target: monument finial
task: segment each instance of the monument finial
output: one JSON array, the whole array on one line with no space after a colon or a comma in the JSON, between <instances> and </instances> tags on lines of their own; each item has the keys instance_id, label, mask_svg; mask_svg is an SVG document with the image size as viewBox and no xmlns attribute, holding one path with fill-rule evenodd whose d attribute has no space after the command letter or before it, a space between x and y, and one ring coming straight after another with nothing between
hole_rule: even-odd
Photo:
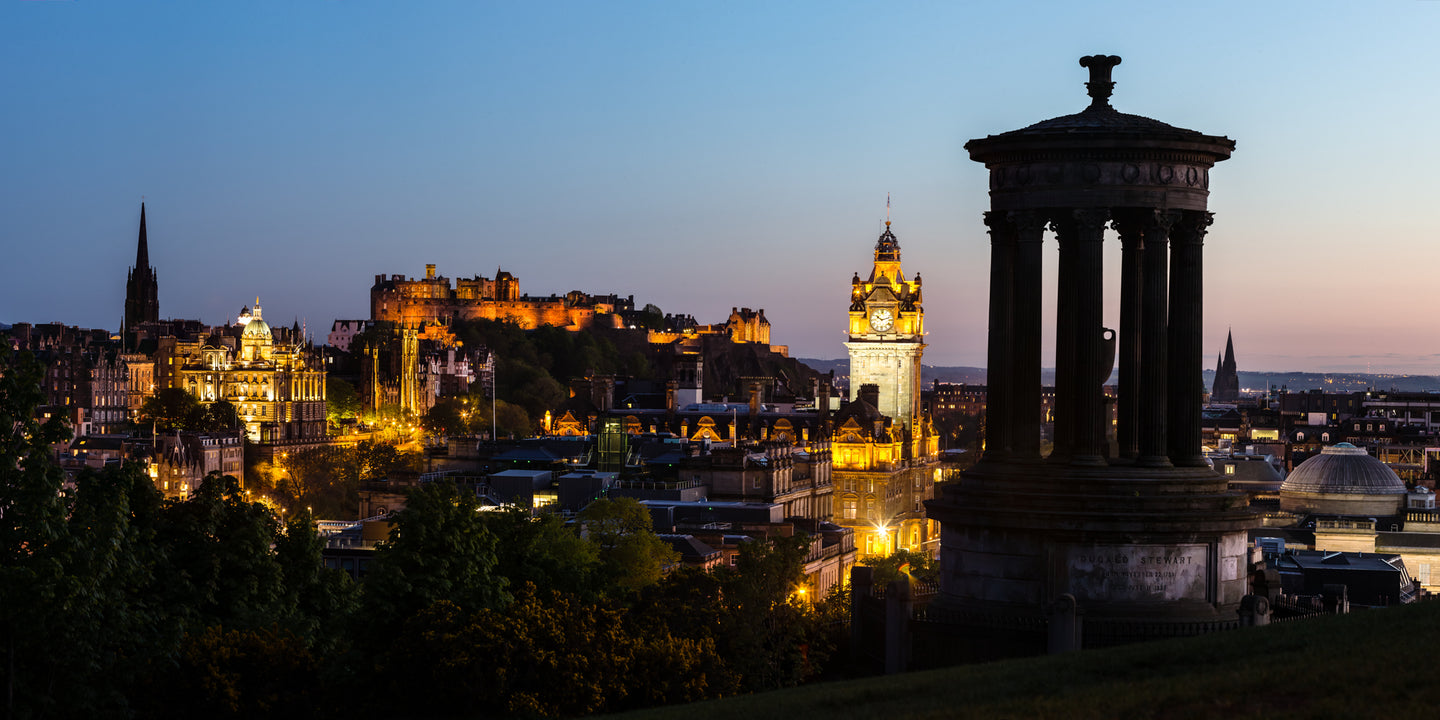
<instances>
[{"instance_id":1,"label":"monument finial","mask_svg":"<svg viewBox=\"0 0 1440 720\"><path fill-rule=\"evenodd\" d=\"M1086 83L1088 93L1093 100L1089 109L1106 109L1110 108L1109 98L1113 91L1115 83L1111 80L1113 67L1121 63L1121 57L1112 55L1093 55L1080 58L1079 63L1090 70L1090 81Z\"/></svg>"}]
</instances>

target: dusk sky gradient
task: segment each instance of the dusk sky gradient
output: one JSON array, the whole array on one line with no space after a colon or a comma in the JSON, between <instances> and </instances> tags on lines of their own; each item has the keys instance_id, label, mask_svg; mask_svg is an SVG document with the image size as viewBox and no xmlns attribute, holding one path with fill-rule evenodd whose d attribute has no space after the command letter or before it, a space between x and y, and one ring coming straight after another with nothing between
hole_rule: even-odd
<instances>
[{"instance_id":1,"label":"dusk sky gradient","mask_svg":"<svg viewBox=\"0 0 1440 720\"><path fill-rule=\"evenodd\" d=\"M1440 2L987 3L804 2L28 2L0 1L0 258L0 322L59 322L115 330L123 312L125 270L133 263L141 197L146 197L151 258L159 277L161 315L225 323L258 295L272 325L302 319L321 339L334 319L368 317L368 291L376 274L423 275L425 262L452 278L512 271L526 294L618 293L711 323L723 321L733 305L765 309L775 341L801 357L842 358L851 274L867 274L890 192L906 273L923 273L930 364L984 366L988 268L987 175L961 148L965 142L1085 108L1083 54L1117 54L1115 108L1238 141L1235 155L1212 171L1210 208L1217 216L1206 243L1205 344L1209 366L1233 327L1240 369L1440 373L1440 334L1435 327L1440 131ZM1107 242L1107 326L1118 323L1118 242ZM1053 323L1054 243L1047 241L1047 319Z\"/></svg>"}]
</instances>

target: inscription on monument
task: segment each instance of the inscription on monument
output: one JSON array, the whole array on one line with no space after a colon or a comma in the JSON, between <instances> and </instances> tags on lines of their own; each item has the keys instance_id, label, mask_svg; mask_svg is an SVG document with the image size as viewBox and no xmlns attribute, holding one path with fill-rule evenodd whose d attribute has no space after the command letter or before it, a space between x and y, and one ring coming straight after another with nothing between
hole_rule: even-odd
<instances>
[{"instance_id":1,"label":"inscription on monument","mask_svg":"<svg viewBox=\"0 0 1440 720\"><path fill-rule=\"evenodd\" d=\"M1202 543L1181 545L1105 545L1070 547L1063 570L1067 592L1082 600L1138 601L1207 600L1208 576L1208 547Z\"/></svg>"}]
</instances>

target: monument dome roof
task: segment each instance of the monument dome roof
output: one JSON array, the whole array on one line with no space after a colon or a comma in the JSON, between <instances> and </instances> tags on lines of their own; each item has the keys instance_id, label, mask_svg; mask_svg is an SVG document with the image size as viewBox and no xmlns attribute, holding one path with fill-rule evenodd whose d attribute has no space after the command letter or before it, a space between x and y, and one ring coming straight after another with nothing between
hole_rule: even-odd
<instances>
[{"instance_id":1,"label":"monument dome roof","mask_svg":"<svg viewBox=\"0 0 1440 720\"><path fill-rule=\"evenodd\" d=\"M1307 459L1294 469L1281 485L1281 493L1314 493L1364 495L1380 495L1403 494L1407 492L1405 484L1394 471L1362 449L1348 443L1340 443L1322 449L1321 454Z\"/></svg>"},{"instance_id":2,"label":"monument dome roof","mask_svg":"<svg viewBox=\"0 0 1440 720\"><path fill-rule=\"evenodd\" d=\"M1081 112L1045 120L1006 134L1037 134L1051 132L1062 132L1067 133L1091 131L1110 132L1122 132L1129 131L1153 133L1162 132L1202 135L1197 131L1180 128L1147 117L1119 112L1108 106L1099 107L1093 106Z\"/></svg>"},{"instance_id":3,"label":"monument dome roof","mask_svg":"<svg viewBox=\"0 0 1440 720\"><path fill-rule=\"evenodd\" d=\"M1103 149L1117 153L1177 149L1200 153L1211 158L1210 164L1228 158L1235 144L1226 137L1206 135L1198 131L1177 127L1151 118L1117 111L1109 101L1115 84L1111 79L1111 69L1120 63L1120 57L1097 55L1082 58L1079 63L1090 70L1091 80L1085 84L1092 100L1090 105L1080 112L1047 119L1022 128L970 141L966 146L974 159L983 162L1006 161L1011 153L1024 150L1024 161L1055 162L1056 158L1033 156L1037 152L1051 152L1084 148L1093 152ZM1137 178L1129 178L1125 183L1134 183Z\"/></svg>"},{"instance_id":4,"label":"monument dome roof","mask_svg":"<svg viewBox=\"0 0 1440 720\"><path fill-rule=\"evenodd\" d=\"M241 337L271 337L272 333L267 323L258 317L254 317L246 324Z\"/></svg>"}]
</instances>

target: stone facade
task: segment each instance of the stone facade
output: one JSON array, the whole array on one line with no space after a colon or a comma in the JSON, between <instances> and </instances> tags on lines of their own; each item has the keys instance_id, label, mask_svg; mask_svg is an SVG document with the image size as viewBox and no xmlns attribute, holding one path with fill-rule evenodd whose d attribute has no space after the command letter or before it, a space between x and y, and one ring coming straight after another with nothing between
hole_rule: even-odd
<instances>
[{"instance_id":1,"label":"stone facade","mask_svg":"<svg viewBox=\"0 0 1440 720\"><path fill-rule=\"evenodd\" d=\"M499 270L494 280L477 276L470 279L457 279L452 287L451 279L435 274L435 265L427 265L426 277L419 279L408 279L402 275L376 275L371 291L371 321L416 326L428 322L448 322L454 319L479 319L511 321L528 330L545 325L576 329L597 325L616 328L625 327L621 313L633 312L633 299L614 296L593 296L576 290L564 296L532 297L520 295L518 278Z\"/></svg>"},{"instance_id":2,"label":"stone facade","mask_svg":"<svg viewBox=\"0 0 1440 720\"><path fill-rule=\"evenodd\" d=\"M234 405L248 436L253 442L270 443L301 440L323 442L326 435L325 373L318 356L293 333L281 333L285 337L277 342L276 334L263 319L258 298L253 309L243 311L236 326L201 339L162 338L157 353L158 385L184 389L205 405L224 400Z\"/></svg>"}]
</instances>

